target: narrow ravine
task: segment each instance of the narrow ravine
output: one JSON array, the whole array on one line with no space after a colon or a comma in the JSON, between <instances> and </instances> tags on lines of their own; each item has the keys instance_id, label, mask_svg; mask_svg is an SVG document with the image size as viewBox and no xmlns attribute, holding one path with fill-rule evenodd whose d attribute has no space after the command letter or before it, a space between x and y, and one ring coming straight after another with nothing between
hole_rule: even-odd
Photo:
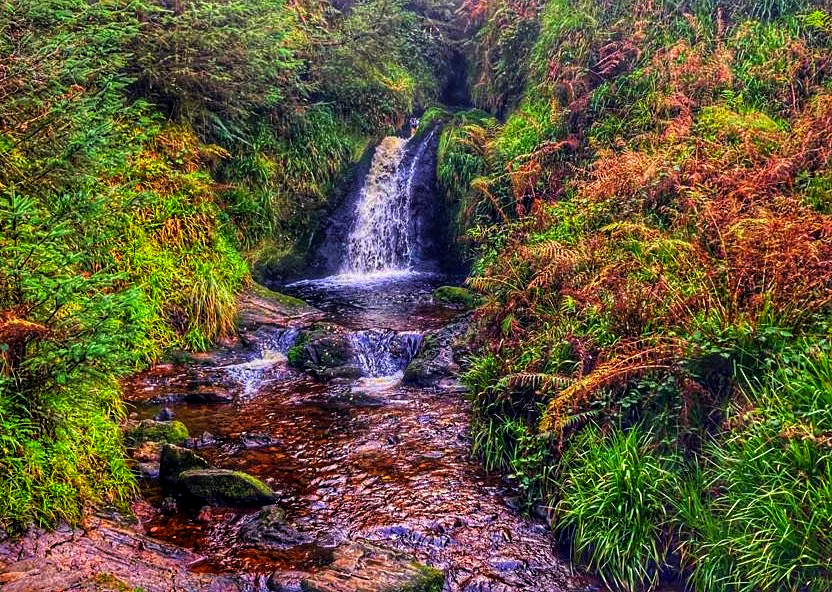
<instances>
[{"instance_id":1,"label":"narrow ravine","mask_svg":"<svg viewBox=\"0 0 832 592\"><path fill-rule=\"evenodd\" d=\"M262 327L245 335L242 343L195 361L160 366L132 380L128 394L138 419L157 417L165 407L191 431L188 445L216 467L243 471L261 479L277 493L277 505L286 512L278 530L258 529L258 509L184 507L153 481L147 481L138 513L153 537L190 549L204 558L191 567L205 573L247 573L272 590L298 590L302 579L330 564L333 550L347 541L366 540L407 552L420 561L445 572L445 591L494 592L584 590L593 588L586 580L572 576L543 519L525 517L513 508L513 493L499 478L486 475L471 454L469 406L452 368L428 387L404 386L403 373L421 346L425 335L460 326L459 311L433 301L434 288L460 279L437 273L437 265L423 256L419 216L412 193L427 140L411 151L408 140L388 137L381 144L355 203L353 221L338 273L319 280L304 280L280 287L283 292L303 299L319 311L313 322L286 329ZM323 330L338 337L350 361L323 378L289 366L287 356L306 332Z\"/></svg>"}]
</instances>

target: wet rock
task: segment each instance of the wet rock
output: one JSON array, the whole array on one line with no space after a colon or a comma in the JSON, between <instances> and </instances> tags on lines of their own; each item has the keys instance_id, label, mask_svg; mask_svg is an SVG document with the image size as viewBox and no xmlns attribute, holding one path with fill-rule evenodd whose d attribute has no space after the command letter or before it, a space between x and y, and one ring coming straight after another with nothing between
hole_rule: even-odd
<instances>
[{"instance_id":1,"label":"wet rock","mask_svg":"<svg viewBox=\"0 0 832 592\"><path fill-rule=\"evenodd\" d=\"M306 344L304 351L305 358L304 363L307 368L320 372L321 370L332 369L339 367L350 366L358 367L356 356L351 342L346 334L339 334L321 338Z\"/></svg>"},{"instance_id":2,"label":"wet rock","mask_svg":"<svg viewBox=\"0 0 832 592\"><path fill-rule=\"evenodd\" d=\"M444 576L442 572L419 563L410 555L362 541L353 541L341 545L334 550L334 560L331 564L319 572L303 580L301 584L303 592L441 592L444 584Z\"/></svg>"},{"instance_id":3,"label":"wet rock","mask_svg":"<svg viewBox=\"0 0 832 592\"><path fill-rule=\"evenodd\" d=\"M188 431L184 424L178 421L166 421L164 422L147 419L137 423L133 422L128 422L124 427L124 435L125 443L129 446L134 446L146 442L164 442L176 444L180 444L186 440L189 436Z\"/></svg>"},{"instance_id":4,"label":"wet rock","mask_svg":"<svg viewBox=\"0 0 832 592\"><path fill-rule=\"evenodd\" d=\"M204 448L217 446L220 443L219 439L209 432L205 431L197 437L187 439L183 445L188 448Z\"/></svg>"},{"instance_id":5,"label":"wet rock","mask_svg":"<svg viewBox=\"0 0 832 592\"><path fill-rule=\"evenodd\" d=\"M239 539L242 544L262 550L283 550L312 542L312 537L302 533L287 523L284 510L275 504L263 508L256 514L247 519L239 532Z\"/></svg>"},{"instance_id":6,"label":"wet rock","mask_svg":"<svg viewBox=\"0 0 832 592\"><path fill-rule=\"evenodd\" d=\"M141 462L136 464L135 468L138 473L140 478L150 480L156 479L159 477L160 469L159 463L153 462Z\"/></svg>"},{"instance_id":7,"label":"wet rock","mask_svg":"<svg viewBox=\"0 0 832 592\"><path fill-rule=\"evenodd\" d=\"M159 463L161 454L162 444L157 442L146 442L138 445L130 451L133 459L138 462L151 463Z\"/></svg>"},{"instance_id":8,"label":"wet rock","mask_svg":"<svg viewBox=\"0 0 832 592\"><path fill-rule=\"evenodd\" d=\"M178 510L178 505L176 499L172 497L168 496L163 499L161 503L160 508L163 514L168 515L174 515Z\"/></svg>"},{"instance_id":9,"label":"wet rock","mask_svg":"<svg viewBox=\"0 0 832 592\"><path fill-rule=\"evenodd\" d=\"M441 286L434 291L433 296L434 301L443 305L463 310L469 310L475 308L479 302L479 298L476 294L465 288L454 286Z\"/></svg>"},{"instance_id":10,"label":"wet rock","mask_svg":"<svg viewBox=\"0 0 832 592\"><path fill-rule=\"evenodd\" d=\"M200 469L206 469L210 468L209 463L191 450L170 444L165 444L162 448L159 469L159 479L163 486L170 487L179 483L181 473L191 470Z\"/></svg>"},{"instance_id":11,"label":"wet rock","mask_svg":"<svg viewBox=\"0 0 832 592\"><path fill-rule=\"evenodd\" d=\"M275 494L265 483L254 477L243 472L221 469L196 469L183 472L179 477L182 485L193 495L213 505L262 505L271 503L275 501Z\"/></svg>"},{"instance_id":12,"label":"wet rock","mask_svg":"<svg viewBox=\"0 0 832 592\"><path fill-rule=\"evenodd\" d=\"M308 322L311 319L321 317L321 312L300 299L272 291L255 283L250 289L239 296L237 304L237 314L235 322L238 329L255 329L264 325L279 326L283 327L304 320Z\"/></svg>"},{"instance_id":13,"label":"wet rock","mask_svg":"<svg viewBox=\"0 0 832 592\"><path fill-rule=\"evenodd\" d=\"M470 315L465 315L454 322L440 329L429 332L423 337L419 350L405 371L402 382L406 385L425 387L434 386L442 380L459 372L460 368L458 362L462 339L467 332L470 324Z\"/></svg>"},{"instance_id":14,"label":"wet rock","mask_svg":"<svg viewBox=\"0 0 832 592\"><path fill-rule=\"evenodd\" d=\"M213 404L230 403L234 401L234 395L226 390L218 388L212 389L201 389L195 392L190 392L184 395L184 402L194 404Z\"/></svg>"},{"instance_id":15,"label":"wet rock","mask_svg":"<svg viewBox=\"0 0 832 592\"><path fill-rule=\"evenodd\" d=\"M0 542L0 588L5 592L18 592L82 590L142 590L146 592L169 592L173 590L186 590L190 592L252 592L251 577L244 575L220 575L195 573L187 567L199 559L198 555L175 546L158 541L140 532L137 526L123 521L94 517L86 521L85 529L59 528L52 532L33 528L20 538Z\"/></svg>"},{"instance_id":16,"label":"wet rock","mask_svg":"<svg viewBox=\"0 0 832 592\"><path fill-rule=\"evenodd\" d=\"M156 421L160 421L164 422L173 420L175 416L174 412L168 407L164 407L152 418Z\"/></svg>"},{"instance_id":17,"label":"wet rock","mask_svg":"<svg viewBox=\"0 0 832 592\"><path fill-rule=\"evenodd\" d=\"M316 371L315 373L320 379L329 381L339 379L354 380L360 378L363 373L361 367L352 365L346 365L333 368L326 368Z\"/></svg>"}]
</instances>

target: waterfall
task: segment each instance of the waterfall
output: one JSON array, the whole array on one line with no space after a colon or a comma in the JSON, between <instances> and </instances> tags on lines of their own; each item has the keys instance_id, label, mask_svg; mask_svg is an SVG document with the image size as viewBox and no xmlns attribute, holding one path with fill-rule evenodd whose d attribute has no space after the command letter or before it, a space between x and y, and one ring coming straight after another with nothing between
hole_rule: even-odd
<instances>
[{"instance_id":1,"label":"waterfall","mask_svg":"<svg viewBox=\"0 0 832 592\"><path fill-rule=\"evenodd\" d=\"M377 148L357 201L354 219L347 241L345 257L341 273L362 275L395 271L408 271L413 265L417 248L412 210L414 179L418 173L418 166L432 137L433 133L422 139L414 155L409 149L411 140L397 137L385 137Z\"/></svg>"}]
</instances>

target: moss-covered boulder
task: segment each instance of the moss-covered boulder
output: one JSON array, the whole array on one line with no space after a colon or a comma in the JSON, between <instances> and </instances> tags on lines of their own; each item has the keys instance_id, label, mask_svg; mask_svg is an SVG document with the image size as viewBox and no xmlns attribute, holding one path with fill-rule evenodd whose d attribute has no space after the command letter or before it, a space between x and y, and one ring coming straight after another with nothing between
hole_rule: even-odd
<instances>
[{"instance_id":1,"label":"moss-covered boulder","mask_svg":"<svg viewBox=\"0 0 832 592\"><path fill-rule=\"evenodd\" d=\"M460 370L460 364L466 344L465 337L470 326L470 314L459 316L453 323L439 329L428 332L423 338L418 351L404 372L403 384L422 387L427 387L435 385L444 378L457 375Z\"/></svg>"},{"instance_id":2,"label":"moss-covered boulder","mask_svg":"<svg viewBox=\"0 0 832 592\"><path fill-rule=\"evenodd\" d=\"M191 450L170 444L165 444L162 448L160 460L159 473L159 477L161 484L168 487L176 485L180 482L180 474L186 471L198 469L206 469L210 468L210 464L204 459Z\"/></svg>"},{"instance_id":3,"label":"moss-covered boulder","mask_svg":"<svg viewBox=\"0 0 832 592\"><path fill-rule=\"evenodd\" d=\"M183 472L178 476L183 487L191 494L212 505L264 505L273 503L275 499L275 494L266 484L254 477L243 472L221 469L194 469Z\"/></svg>"},{"instance_id":4,"label":"moss-covered boulder","mask_svg":"<svg viewBox=\"0 0 832 592\"><path fill-rule=\"evenodd\" d=\"M336 547L332 564L301 582L301 589L305 592L441 592L444 585L444 573L420 563L408 554L363 541L352 541Z\"/></svg>"},{"instance_id":5,"label":"moss-covered boulder","mask_svg":"<svg viewBox=\"0 0 832 592\"><path fill-rule=\"evenodd\" d=\"M134 446L146 442L161 442L175 444L181 444L190 436L187 427L182 423L178 421L158 421L147 419L139 422L131 422L124 426L124 441L129 446Z\"/></svg>"},{"instance_id":6,"label":"moss-covered boulder","mask_svg":"<svg viewBox=\"0 0 832 592\"><path fill-rule=\"evenodd\" d=\"M295 325L299 320L310 321L322 316L319 311L302 300L291 296L272 291L258 284L254 284L238 297L235 324L240 330L251 330L263 326L288 326Z\"/></svg>"},{"instance_id":7,"label":"moss-covered boulder","mask_svg":"<svg viewBox=\"0 0 832 592\"><path fill-rule=\"evenodd\" d=\"M479 298L476 294L465 288L453 286L441 286L434 291L433 296L434 301L443 305L463 310L469 310L475 308L479 303Z\"/></svg>"},{"instance_id":8,"label":"moss-covered boulder","mask_svg":"<svg viewBox=\"0 0 832 592\"><path fill-rule=\"evenodd\" d=\"M320 378L327 380L335 378L356 378L361 376L361 367L353 344L348 334L338 327L331 325L318 325L302 331L293 347L288 350L287 354L288 362L293 367L311 372Z\"/></svg>"}]
</instances>

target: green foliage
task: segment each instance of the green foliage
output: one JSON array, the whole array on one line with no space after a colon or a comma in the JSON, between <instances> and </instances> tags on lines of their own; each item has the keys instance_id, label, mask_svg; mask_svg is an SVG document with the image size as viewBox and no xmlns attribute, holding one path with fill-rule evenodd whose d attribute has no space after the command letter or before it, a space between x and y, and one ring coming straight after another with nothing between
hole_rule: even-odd
<instances>
[{"instance_id":1,"label":"green foliage","mask_svg":"<svg viewBox=\"0 0 832 592\"><path fill-rule=\"evenodd\" d=\"M559 488L560 498L555 506L556 524L570 537L573 557L598 572L607 584L616 589L635 591L656 585L670 549L668 526L672 516L668 510L677 487L677 478L670 461L655 454L650 435L637 427L626 431L616 431L608 437L596 429L588 429L571 442L562 463Z\"/></svg>"},{"instance_id":2,"label":"green foliage","mask_svg":"<svg viewBox=\"0 0 832 592\"><path fill-rule=\"evenodd\" d=\"M479 256L468 284L483 295L473 362L465 379L472 393L474 446L489 470L504 470L530 498L556 502L555 528L571 546L575 558L601 573L611 586L627 590L653 589L664 574L687 579L696 590L821 590L829 587L829 540L815 533L829 531L829 442L825 418L831 279L827 262L832 256L828 196L832 135L829 88L831 38L823 3L768 2L721 5L705 0L685 4L549 0L539 11L539 34L523 61L525 87L504 123L474 129L446 126L438 172L445 191L465 196L475 217L467 232ZM499 56L499 42L485 31L474 54ZM464 178L442 168L457 160L460 172L467 164L459 155L478 157Z\"/></svg>"},{"instance_id":3,"label":"green foliage","mask_svg":"<svg viewBox=\"0 0 832 592\"><path fill-rule=\"evenodd\" d=\"M168 346L204 349L232 330L238 293L249 283L249 259L266 252L298 258L327 207L337 181L359 157L368 143L435 98L446 74L449 29L428 24L427 15L447 12L448 5L369 0L342 14L327 3L205 0L184 3L58 0L0 2L0 279L0 489L10 494L0 501L0 529L77 520L84 506L126 501L134 486L125 465L118 427L124 416L118 400L118 379L141 364L155 361Z\"/></svg>"},{"instance_id":4,"label":"green foliage","mask_svg":"<svg viewBox=\"0 0 832 592\"><path fill-rule=\"evenodd\" d=\"M780 363L760 387L749 387L747 405L736 405L729 421L736 422L736 429L713 442L706 452L707 463L699 484L693 481L681 502L679 523L687 535L681 549L693 570L692 580L700 587L716 590L756 589L790 589L827 590L832 583L828 560L832 542L828 534L832 525L832 457L828 437L832 422L832 363L828 346L797 354L795 362Z\"/></svg>"}]
</instances>

